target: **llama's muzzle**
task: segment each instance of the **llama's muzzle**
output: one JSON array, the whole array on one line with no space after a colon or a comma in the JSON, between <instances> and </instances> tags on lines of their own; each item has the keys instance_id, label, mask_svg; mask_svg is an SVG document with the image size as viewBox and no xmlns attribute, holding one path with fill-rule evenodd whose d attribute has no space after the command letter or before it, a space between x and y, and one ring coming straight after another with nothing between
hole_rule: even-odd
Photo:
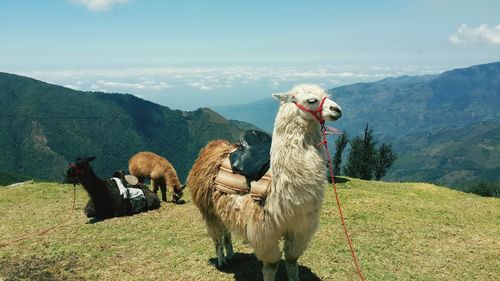
<instances>
[{"instance_id":1,"label":"llama's muzzle","mask_svg":"<svg viewBox=\"0 0 500 281\"><path fill-rule=\"evenodd\" d=\"M341 107L334 102L332 101L334 104L328 106L327 114L325 114L327 118L333 121L335 121L342 117L342 111Z\"/></svg>"},{"instance_id":2,"label":"llama's muzzle","mask_svg":"<svg viewBox=\"0 0 500 281\"><path fill-rule=\"evenodd\" d=\"M330 106L329 110L333 112L337 115L333 117L335 118L334 119L336 120L342 117L342 112L340 108L341 107Z\"/></svg>"}]
</instances>

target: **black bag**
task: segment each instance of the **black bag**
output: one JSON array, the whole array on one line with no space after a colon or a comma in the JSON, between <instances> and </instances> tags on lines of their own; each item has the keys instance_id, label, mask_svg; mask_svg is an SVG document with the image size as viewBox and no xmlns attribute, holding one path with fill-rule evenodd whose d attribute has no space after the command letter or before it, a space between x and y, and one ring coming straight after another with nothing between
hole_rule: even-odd
<instances>
[{"instance_id":1,"label":"black bag","mask_svg":"<svg viewBox=\"0 0 500 281\"><path fill-rule=\"evenodd\" d=\"M237 150L230 154L230 161L233 172L245 176L249 188L251 181L258 181L268 170L270 166L270 155L271 141L272 139L270 135L264 132L256 130L245 130L240 136L240 145L238 145Z\"/></svg>"}]
</instances>

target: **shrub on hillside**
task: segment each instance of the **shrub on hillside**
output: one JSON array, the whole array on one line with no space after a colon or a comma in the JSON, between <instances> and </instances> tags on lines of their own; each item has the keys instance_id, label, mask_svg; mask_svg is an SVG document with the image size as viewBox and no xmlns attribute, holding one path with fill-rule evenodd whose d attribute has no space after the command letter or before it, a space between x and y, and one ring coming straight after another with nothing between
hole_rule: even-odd
<instances>
[{"instance_id":1,"label":"shrub on hillside","mask_svg":"<svg viewBox=\"0 0 500 281\"><path fill-rule=\"evenodd\" d=\"M483 180L479 181L473 182L468 183L461 188L461 190L465 192L472 193L482 196L489 197L500 197L500 182L494 182Z\"/></svg>"},{"instance_id":2,"label":"shrub on hillside","mask_svg":"<svg viewBox=\"0 0 500 281\"><path fill-rule=\"evenodd\" d=\"M14 174L10 173L0 172L0 186L6 186L14 183L19 182L25 181L31 179L27 177L22 175Z\"/></svg>"}]
</instances>

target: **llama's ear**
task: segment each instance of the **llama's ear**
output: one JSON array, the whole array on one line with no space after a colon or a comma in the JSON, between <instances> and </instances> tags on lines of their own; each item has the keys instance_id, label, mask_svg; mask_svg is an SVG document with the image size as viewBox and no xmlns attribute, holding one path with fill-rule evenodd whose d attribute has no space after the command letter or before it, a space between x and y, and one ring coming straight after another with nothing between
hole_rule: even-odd
<instances>
[{"instance_id":1,"label":"llama's ear","mask_svg":"<svg viewBox=\"0 0 500 281\"><path fill-rule=\"evenodd\" d=\"M294 98L291 94L287 93L276 93L272 95L275 99L283 103L294 102Z\"/></svg>"},{"instance_id":2,"label":"llama's ear","mask_svg":"<svg viewBox=\"0 0 500 281\"><path fill-rule=\"evenodd\" d=\"M181 190L184 190L186 188L186 184L185 184L181 186Z\"/></svg>"},{"instance_id":3,"label":"llama's ear","mask_svg":"<svg viewBox=\"0 0 500 281\"><path fill-rule=\"evenodd\" d=\"M94 156L86 158L87 161L90 162L92 161L97 157Z\"/></svg>"}]
</instances>

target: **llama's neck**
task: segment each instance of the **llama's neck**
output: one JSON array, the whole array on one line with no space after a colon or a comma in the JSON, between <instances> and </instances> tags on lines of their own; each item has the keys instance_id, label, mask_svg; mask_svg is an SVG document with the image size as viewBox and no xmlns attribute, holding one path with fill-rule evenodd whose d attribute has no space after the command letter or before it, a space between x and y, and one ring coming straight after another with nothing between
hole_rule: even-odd
<instances>
[{"instance_id":1,"label":"llama's neck","mask_svg":"<svg viewBox=\"0 0 500 281\"><path fill-rule=\"evenodd\" d=\"M180 190L181 186L180 182L176 173L175 172L171 173L167 172L166 176L165 174L165 179L167 186L172 186L175 191L176 191Z\"/></svg>"},{"instance_id":2,"label":"llama's neck","mask_svg":"<svg viewBox=\"0 0 500 281\"><path fill-rule=\"evenodd\" d=\"M94 202L95 203L101 201L97 199L103 198L103 194L108 192L107 188L106 187L106 183L95 174L92 169L87 170L84 175L78 177L82 185L89 195L90 197Z\"/></svg>"},{"instance_id":3,"label":"llama's neck","mask_svg":"<svg viewBox=\"0 0 500 281\"><path fill-rule=\"evenodd\" d=\"M274 212L283 217L297 210L302 210L307 211L308 206L316 206L321 203L323 196L324 186L326 179L326 171L325 152L324 147L318 145L322 139L320 128L320 124L314 120L307 120L298 116L293 104L286 104L281 106L276 118L272 141L271 156L272 190L268 196L266 205L270 212Z\"/></svg>"}]
</instances>

